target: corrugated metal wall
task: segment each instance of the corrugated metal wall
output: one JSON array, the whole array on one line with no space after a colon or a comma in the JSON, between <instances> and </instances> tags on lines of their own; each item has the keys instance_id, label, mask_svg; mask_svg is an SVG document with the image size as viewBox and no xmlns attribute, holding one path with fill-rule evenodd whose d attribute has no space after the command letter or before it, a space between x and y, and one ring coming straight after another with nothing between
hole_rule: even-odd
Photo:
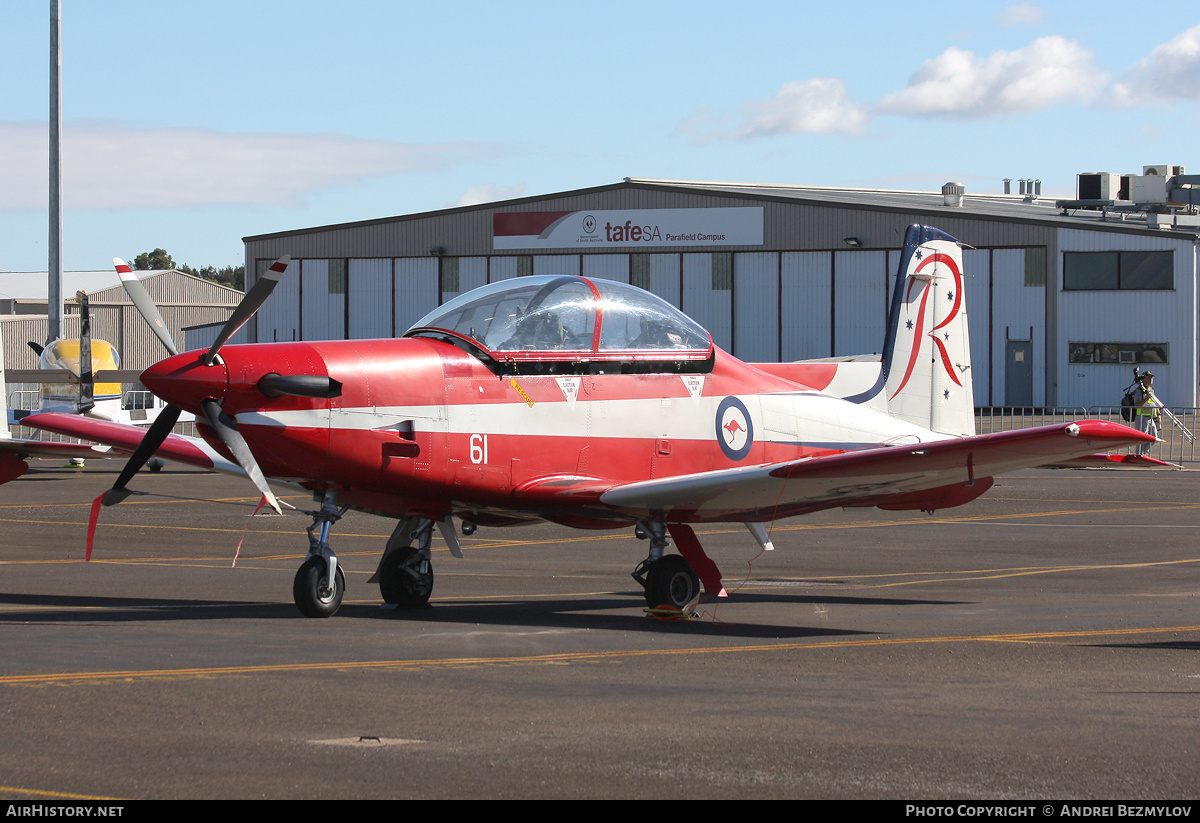
<instances>
[{"instance_id":1,"label":"corrugated metal wall","mask_svg":"<svg viewBox=\"0 0 1200 823\"><path fill-rule=\"evenodd\" d=\"M989 336L992 317L990 288L991 272L991 253L987 250L963 249L964 283L971 359L974 403L977 407L992 405L990 398L991 370L989 364Z\"/></svg>"},{"instance_id":2,"label":"corrugated metal wall","mask_svg":"<svg viewBox=\"0 0 1200 823\"><path fill-rule=\"evenodd\" d=\"M594 255L582 256L582 275L586 277L619 281L626 283L630 282L630 255L621 253Z\"/></svg>"},{"instance_id":3,"label":"corrugated metal wall","mask_svg":"<svg viewBox=\"0 0 1200 823\"><path fill-rule=\"evenodd\" d=\"M302 261L300 286L301 292L301 324L303 339L310 340L345 339L346 283L344 261L336 261L340 266L331 270L331 260L307 259Z\"/></svg>"},{"instance_id":4,"label":"corrugated metal wall","mask_svg":"<svg viewBox=\"0 0 1200 823\"><path fill-rule=\"evenodd\" d=\"M889 299L887 256L886 251L839 251L834 253L834 356L840 356L882 352Z\"/></svg>"},{"instance_id":5,"label":"corrugated metal wall","mask_svg":"<svg viewBox=\"0 0 1200 823\"><path fill-rule=\"evenodd\" d=\"M423 316L438 305L439 287L438 259L425 257L413 259L395 259L395 278L394 282L395 296L394 312L395 316L395 335L402 334Z\"/></svg>"},{"instance_id":6,"label":"corrugated metal wall","mask_svg":"<svg viewBox=\"0 0 1200 823\"><path fill-rule=\"evenodd\" d=\"M682 298L681 309L709 331L716 345L728 351L732 351L732 280L723 261L728 259L731 255L719 253L691 253L682 255Z\"/></svg>"},{"instance_id":7,"label":"corrugated metal wall","mask_svg":"<svg viewBox=\"0 0 1200 823\"><path fill-rule=\"evenodd\" d=\"M1059 290L1060 305L1056 355L1063 363L1060 374L1059 396L1071 398L1071 405L1118 405L1123 388L1132 381L1132 365L1115 363L1067 363L1069 342L1167 343L1170 347L1168 364L1141 365L1155 372L1155 391L1168 405L1195 406L1197 400L1196 245L1185 241L1151 236L1118 237L1077 230L1062 230L1059 239L1059 252L1049 264ZM1173 251L1175 265L1174 290L1061 291L1063 253L1071 251L1111 251L1115 250Z\"/></svg>"},{"instance_id":8,"label":"corrugated metal wall","mask_svg":"<svg viewBox=\"0 0 1200 823\"><path fill-rule=\"evenodd\" d=\"M734 334L733 349L741 359L756 362L778 361L780 336L780 301L779 254L774 252L738 253L733 256L733 288L732 297L734 312L733 326Z\"/></svg>"},{"instance_id":9,"label":"corrugated metal wall","mask_svg":"<svg viewBox=\"0 0 1200 823\"><path fill-rule=\"evenodd\" d=\"M781 361L788 361L828 357L832 355L831 319L832 315L832 252L786 252L781 255Z\"/></svg>"},{"instance_id":10,"label":"corrugated metal wall","mask_svg":"<svg viewBox=\"0 0 1200 823\"><path fill-rule=\"evenodd\" d=\"M240 292L185 275L167 274L144 279L143 283L158 305L166 328L178 347L184 345L184 328L209 323L224 323L242 297ZM89 293L89 308L92 321L92 336L115 345L124 369L145 369L167 356L167 351L128 299L122 288L115 288ZM25 341L31 340L40 344L46 343L47 319L40 315L3 317L6 368L37 368L37 359ZM78 305L70 304L63 318L62 334L73 337L78 335ZM208 303L212 299L220 299L218 303Z\"/></svg>"},{"instance_id":11,"label":"corrugated metal wall","mask_svg":"<svg viewBox=\"0 0 1200 823\"><path fill-rule=\"evenodd\" d=\"M348 303L348 336L352 338L365 339L393 336L393 259L373 259L361 260L351 259L348 263L347 299Z\"/></svg>"}]
</instances>

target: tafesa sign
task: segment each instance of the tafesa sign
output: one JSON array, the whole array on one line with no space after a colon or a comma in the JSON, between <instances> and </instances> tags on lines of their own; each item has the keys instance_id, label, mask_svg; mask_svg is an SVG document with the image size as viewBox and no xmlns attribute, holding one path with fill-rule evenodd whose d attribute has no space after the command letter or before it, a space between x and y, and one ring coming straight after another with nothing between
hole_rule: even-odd
<instances>
[{"instance_id":1,"label":"tafesa sign","mask_svg":"<svg viewBox=\"0 0 1200 823\"><path fill-rule=\"evenodd\" d=\"M608 210L496 213L493 217L493 243L496 250L621 246L625 247L700 246L754 246L763 244L763 209L759 207L723 208Z\"/></svg>"}]
</instances>

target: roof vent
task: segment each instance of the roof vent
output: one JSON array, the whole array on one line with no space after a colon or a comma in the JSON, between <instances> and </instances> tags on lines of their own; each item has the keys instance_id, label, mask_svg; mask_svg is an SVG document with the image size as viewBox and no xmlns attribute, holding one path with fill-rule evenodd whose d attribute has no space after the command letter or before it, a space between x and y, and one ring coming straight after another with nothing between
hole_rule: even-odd
<instances>
[{"instance_id":1,"label":"roof vent","mask_svg":"<svg viewBox=\"0 0 1200 823\"><path fill-rule=\"evenodd\" d=\"M965 191L965 186L957 182L948 182L942 186L941 190L944 198L944 205L951 207L962 207Z\"/></svg>"}]
</instances>

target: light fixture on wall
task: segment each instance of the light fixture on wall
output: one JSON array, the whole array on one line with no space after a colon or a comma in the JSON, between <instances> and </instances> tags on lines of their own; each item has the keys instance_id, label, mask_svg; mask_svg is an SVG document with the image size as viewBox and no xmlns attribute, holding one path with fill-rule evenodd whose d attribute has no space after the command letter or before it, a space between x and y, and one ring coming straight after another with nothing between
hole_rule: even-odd
<instances>
[{"instance_id":1,"label":"light fixture on wall","mask_svg":"<svg viewBox=\"0 0 1200 823\"><path fill-rule=\"evenodd\" d=\"M844 240L845 243L852 248L861 248L863 244L861 240L855 236L845 237Z\"/></svg>"},{"instance_id":2,"label":"light fixture on wall","mask_svg":"<svg viewBox=\"0 0 1200 823\"><path fill-rule=\"evenodd\" d=\"M440 246L435 246L430 249L429 253L433 256L439 257L444 255L446 251L444 247Z\"/></svg>"}]
</instances>

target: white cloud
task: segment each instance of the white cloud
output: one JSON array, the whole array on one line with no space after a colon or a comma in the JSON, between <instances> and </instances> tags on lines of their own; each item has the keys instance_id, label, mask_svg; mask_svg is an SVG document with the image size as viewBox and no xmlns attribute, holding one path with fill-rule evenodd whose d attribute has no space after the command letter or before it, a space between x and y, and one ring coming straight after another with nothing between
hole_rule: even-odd
<instances>
[{"instance_id":1,"label":"white cloud","mask_svg":"<svg viewBox=\"0 0 1200 823\"><path fill-rule=\"evenodd\" d=\"M456 207L475 205L520 197L524 194L526 187L523 183L510 186L500 186L488 183L469 187L449 206Z\"/></svg>"},{"instance_id":2,"label":"white cloud","mask_svg":"<svg viewBox=\"0 0 1200 823\"><path fill-rule=\"evenodd\" d=\"M772 97L765 101L752 101L743 106L745 121L739 130L739 136L748 137L782 134L802 134L861 133L869 116L865 107L850 100L844 82L835 78L815 78L786 84Z\"/></svg>"},{"instance_id":3,"label":"white cloud","mask_svg":"<svg viewBox=\"0 0 1200 823\"><path fill-rule=\"evenodd\" d=\"M879 105L879 112L893 114L937 114L966 118L985 118L1041 109L1063 101L1091 99L1107 79L1093 64L1091 52L1077 43L1056 35L1037 39L1028 46L1012 52L997 51L985 58L979 58L971 52L953 47L924 63L902 91L886 96Z\"/></svg>"},{"instance_id":4,"label":"white cloud","mask_svg":"<svg viewBox=\"0 0 1200 823\"><path fill-rule=\"evenodd\" d=\"M148 207L186 207L200 205L297 205L315 191L358 184L382 176L444 169L455 164L485 159L496 150L479 144L463 143L415 145L334 135L230 134L198 129L133 129L112 125L66 125L63 130L63 195L65 208L108 210ZM47 207L47 125L43 123L0 123L0 166L7 170L0 178L0 210L17 211Z\"/></svg>"},{"instance_id":5,"label":"white cloud","mask_svg":"<svg viewBox=\"0 0 1200 823\"><path fill-rule=\"evenodd\" d=\"M999 24L1007 28L1031 27L1040 23L1044 15L1044 9L1033 5L1027 1L1004 8L998 17Z\"/></svg>"},{"instance_id":6,"label":"white cloud","mask_svg":"<svg viewBox=\"0 0 1200 823\"><path fill-rule=\"evenodd\" d=\"M1166 43L1155 48L1148 57L1141 61L1123 76L1122 81L1114 84L1110 100L1117 106L1132 106L1161 100L1184 99L1200 99L1200 26L1196 26L1182 33Z\"/></svg>"},{"instance_id":7,"label":"white cloud","mask_svg":"<svg viewBox=\"0 0 1200 823\"><path fill-rule=\"evenodd\" d=\"M716 139L747 139L756 137L803 134L861 134L869 117L867 108L851 100L842 80L834 78L814 78L787 83L769 99L751 101L742 105L740 124L729 130L725 125L729 118L708 109L700 109L679 127L678 133L691 134L695 142L706 142Z\"/></svg>"}]
</instances>

